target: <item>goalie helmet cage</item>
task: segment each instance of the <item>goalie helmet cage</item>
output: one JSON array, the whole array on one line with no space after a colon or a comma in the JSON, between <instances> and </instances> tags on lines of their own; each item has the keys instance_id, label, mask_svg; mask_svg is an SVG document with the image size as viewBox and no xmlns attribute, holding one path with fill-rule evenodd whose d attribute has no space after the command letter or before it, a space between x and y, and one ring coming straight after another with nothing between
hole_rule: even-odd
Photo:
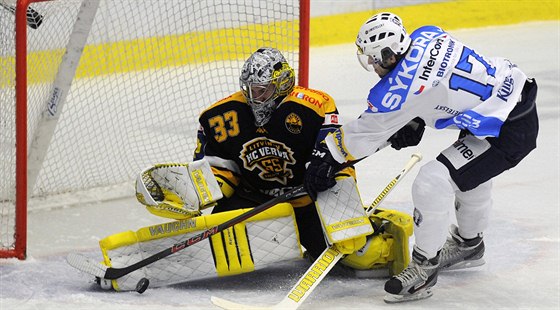
<instances>
[{"instance_id":1,"label":"goalie helmet cage","mask_svg":"<svg viewBox=\"0 0 560 310\"><path fill-rule=\"evenodd\" d=\"M107 200L114 196L134 196L133 178L145 167L161 162L186 162L191 160L196 144L197 119L200 112L212 103L239 90L239 73L244 60L259 47L268 46L280 49L294 68L298 68L298 84L308 86L309 0L200 0L196 1L104 0L0 0L0 197L0 257L25 259L27 250L27 212L39 208Z\"/></svg>"}]
</instances>

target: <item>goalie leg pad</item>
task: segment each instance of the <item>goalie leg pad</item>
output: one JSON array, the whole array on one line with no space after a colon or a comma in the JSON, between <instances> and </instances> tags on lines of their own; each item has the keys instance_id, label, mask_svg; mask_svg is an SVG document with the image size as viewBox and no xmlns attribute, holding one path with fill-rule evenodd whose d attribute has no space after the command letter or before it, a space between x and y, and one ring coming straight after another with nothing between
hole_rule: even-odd
<instances>
[{"instance_id":1,"label":"goalie leg pad","mask_svg":"<svg viewBox=\"0 0 560 310\"><path fill-rule=\"evenodd\" d=\"M358 270L374 269L383 268L387 268L390 261L393 257L391 252L394 240L390 234L373 234L369 236L368 235L366 243L361 249L345 257L342 261L343 264Z\"/></svg>"},{"instance_id":2,"label":"goalie leg pad","mask_svg":"<svg viewBox=\"0 0 560 310\"><path fill-rule=\"evenodd\" d=\"M413 232L413 221L411 216L405 213L394 210L388 210L379 208L370 216L370 220L377 229L378 233L368 236L366 245L356 252L345 257L342 262L346 265L359 270L375 269L388 267L390 275L397 275L408 266L410 260L409 249L409 239Z\"/></svg>"},{"instance_id":3,"label":"goalie leg pad","mask_svg":"<svg viewBox=\"0 0 560 310\"><path fill-rule=\"evenodd\" d=\"M212 251L216 267L217 276L226 276L250 272L255 270L254 262L252 257L245 225L241 224L242 225L237 225L221 232L222 233L211 237Z\"/></svg>"},{"instance_id":4,"label":"goalie leg pad","mask_svg":"<svg viewBox=\"0 0 560 310\"><path fill-rule=\"evenodd\" d=\"M113 288L118 291L135 290L136 285L141 278L149 278L151 287L159 287L194 280L242 273L267 267L278 262L302 257L302 251L299 243L296 224L292 206L287 203L282 203L254 216L247 221L233 226L213 236L208 240L204 240L120 278L112 281ZM118 268L125 267L186 239L248 211L248 209L242 209L144 227L135 232L131 231L122 232L102 239L100 245L105 265Z\"/></svg>"}]
</instances>

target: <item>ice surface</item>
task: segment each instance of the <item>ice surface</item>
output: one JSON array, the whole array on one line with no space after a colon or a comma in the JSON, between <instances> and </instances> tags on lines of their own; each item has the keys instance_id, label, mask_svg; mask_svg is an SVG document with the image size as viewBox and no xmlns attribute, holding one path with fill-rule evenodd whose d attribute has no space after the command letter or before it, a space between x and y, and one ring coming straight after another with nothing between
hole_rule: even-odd
<instances>
[{"instance_id":1,"label":"ice surface","mask_svg":"<svg viewBox=\"0 0 560 310\"><path fill-rule=\"evenodd\" d=\"M356 279L340 274L328 275L303 305L301 309L376 309L380 308L419 309L451 308L456 309L558 309L560 305L559 265L560 187L559 149L560 75L560 24L554 21L470 30L452 31L453 35L488 56L504 56L516 63L529 75L537 79L539 90L537 105L540 118L540 132L537 149L515 168L494 179L494 206L489 228L485 235L487 264L476 270L444 273L440 276L432 298L407 304L387 305L382 301L384 279ZM98 290L92 283L91 278L71 268L63 261L68 252L80 252L99 260L98 240L108 235L127 230L131 230L162 221L147 212L133 198L51 210L37 210L29 214L29 257L26 261L0 260L0 309L132 309L215 309L210 300L211 295L251 304L272 304L280 301L308 266L306 261L286 262L275 268L233 277L192 282L176 286L147 290L142 296L134 292L115 293ZM334 97L345 120L353 119L366 107L365 98L376 77L361 68L355 58L355 46L350 42L344 45L311 49L310 87L325 90ZM370 202L398 172L413 152L422 152L426 163L454 141L457 132L427 130L423 142L417 147L398 152L389 148L357 164L359 186L365 202ZM412 212L410 186L419 168L415 168L387 198L383 207Z\"/></svg>"}]
</instances>

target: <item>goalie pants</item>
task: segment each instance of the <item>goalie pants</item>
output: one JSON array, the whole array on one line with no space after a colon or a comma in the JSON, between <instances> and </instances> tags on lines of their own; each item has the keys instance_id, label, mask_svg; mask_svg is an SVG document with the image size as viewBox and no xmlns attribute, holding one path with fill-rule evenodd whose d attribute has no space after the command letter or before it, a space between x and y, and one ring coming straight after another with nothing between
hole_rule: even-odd
<instances>
[{"instance_id":1,"label":"goalie pants","mask_svg":"<svg viewBox=\"0 0 560 310\"><path fill-rule=\"evenodd\" d=\"M306 206L294 208L294 210L300 242L310 256L314 258L318 257L327 247L322 229L322 225L314 204L310 204ZM230 198L222 198L213 209L212 213L222 212L244 208L253 208L273 198L264 194L248 190L240 186Z\"/></svg>"},{"instance_id":2,"label":"goalie pants","mask_svg":"<svg viewBox=\"0 0 560 310\"><path fill-rule=\"evenodd\" d=\"M515 166L535 148L539 126L535 102L537 93L537 83L529 78L525 84L519 101L502 126L499 137L480 139L464 131L456 142L438 155L437 160L430 161L421 168L413 184L412 192L414 207L415 241L415 250L429 258L435 257L447 238L449 215L454 206L460 235L464 238L474 238L486 229L492 202L491 194L492 178Z\"/></svg>"}]
</instances>

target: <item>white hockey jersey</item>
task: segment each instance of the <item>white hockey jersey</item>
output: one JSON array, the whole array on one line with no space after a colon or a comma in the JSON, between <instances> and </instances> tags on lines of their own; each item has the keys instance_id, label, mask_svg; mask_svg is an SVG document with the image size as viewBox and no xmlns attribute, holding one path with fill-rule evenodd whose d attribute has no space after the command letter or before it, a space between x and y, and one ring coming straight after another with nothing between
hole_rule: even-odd
<instances>
[{"instance_id":1,"label":"white hockey jersey","mask_svg":"<svg viewBox=\"0 0 560 310\"><path fill-rule=\"evenodd\" d=\"M327 144L334 158L340 162L362 158L370 155L388 145L387 139L415 117L420 117L425 121L427 126L437 129L466 129L479 138L499 136L501 126L518 101L527 76L506 58L485 58L436 26L424 26L411 33L412 45L410 50L391 72L385 76L370 90L367 110L357 119L347 123L326 139Z\"/></svg>"}]
</instances>

